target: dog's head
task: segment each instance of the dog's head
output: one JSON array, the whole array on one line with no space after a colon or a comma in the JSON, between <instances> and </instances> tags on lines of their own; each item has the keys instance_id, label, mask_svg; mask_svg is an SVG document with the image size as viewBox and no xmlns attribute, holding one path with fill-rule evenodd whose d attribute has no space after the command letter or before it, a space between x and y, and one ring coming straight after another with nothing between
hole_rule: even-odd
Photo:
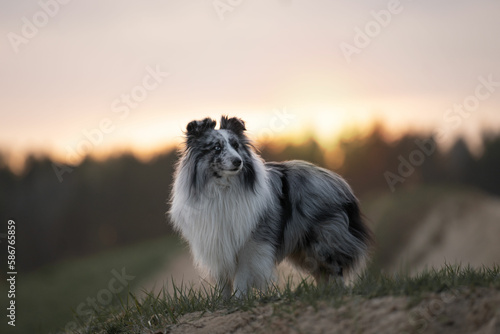
<instances>
[{"instance_id":1,"label":"dog's head","mask_svg":"<svg viewBox=\"0 0 500 334\"><path fill-rule=\"evenodd\" d=\"M222 116L219 130L215 130L216 121L209 118L197 121L193 121L188 124L186 130L186 149L192 154L196 161L198 167L205 171L210 171L212 175L219 178L225 176L229 176L236 175L245 168L245 165L249 163L251 146L245 134L245 125L244 121L236 117L230 118L226 116Z\"/></svg>"}]
</instances>

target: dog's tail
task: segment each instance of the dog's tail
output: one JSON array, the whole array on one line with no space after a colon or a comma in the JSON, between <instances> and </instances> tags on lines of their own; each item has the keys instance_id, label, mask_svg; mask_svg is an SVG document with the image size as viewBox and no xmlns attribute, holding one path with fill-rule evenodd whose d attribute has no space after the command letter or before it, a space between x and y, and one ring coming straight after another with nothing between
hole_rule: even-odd
<instances>
[{"instance_id":1,"label":"dog's tail","mask_svg":"<svg viewBox=\"0 0 500 334\"><path fill-rule=\"evenodd\" d=\"M357 202L348 202L344 204L344 210L348 217L349 221L349 225L348 229L351 234L357 239L361 242L368 247L372 245L374 241L373 235L371 231L367 226L364 218Z\"/></svg>"},{"instance_id":2,"label":"dog's tail","mask_svg":"<svg viewBox=\"0 0 500 334\"><path fill-rule=\"evenodd\" d=\"M358 250L358 254L352 254L351 262L347 267L352 267L356 265L356 263L367 255L370 251L372 247L375 243L375 239L371 230L366 224L365 219L360 209L357 201L348 201L343 206L344 212L346 213L349 223L348 230L351 235L358 241L357 244L361 246Z\"/></svg>"}]
</instances>

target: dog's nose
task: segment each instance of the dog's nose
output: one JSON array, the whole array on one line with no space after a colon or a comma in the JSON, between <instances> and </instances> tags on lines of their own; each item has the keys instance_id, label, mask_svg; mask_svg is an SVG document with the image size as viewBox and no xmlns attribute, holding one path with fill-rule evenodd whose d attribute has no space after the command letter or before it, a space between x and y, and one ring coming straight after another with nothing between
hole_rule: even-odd
<instances>
[{"instance_id":1,"label":"dog's nose","mask_svg":"<svg viewBox=\"0 0 500 334\"><path fill-rule=\"evenodd\" d=\"M242 160L239 158L233 158L232 161L233 166L238 167L242 164Z\"/></svg>"}]
</instances>

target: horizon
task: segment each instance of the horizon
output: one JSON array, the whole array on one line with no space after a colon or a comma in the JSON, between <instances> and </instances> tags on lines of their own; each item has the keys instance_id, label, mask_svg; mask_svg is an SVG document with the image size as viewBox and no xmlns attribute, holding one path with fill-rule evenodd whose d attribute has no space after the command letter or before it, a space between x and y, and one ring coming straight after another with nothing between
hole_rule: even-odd
<instances>
[{"instance_id":1,"label":"horizon","mask_svg":"<svg viewBox=\"0 0 500 334\"><path fill-rule=\"evenodd\" d=\"M479 142L470 143L464 135L449 137L444 140L439 140L439 132L419 131L409 130L397 134L391 133L389 128L382 122L374 121L365 128L358 127L344 127L338 135L322 141L312 128L302 131L303 135L299 136L292 132L272 131L269 127L261 129L258 136L247 129L247 134L259 153L261 149L270 150L271 154L279 154L288 148L297 148L313 144L321 150L328 168L338 169L344 165L344 159L349 150L342 146L357 141L362 142L367 139L377 137L382 139L386 144L390 146L406 138L421 139L425 140L432 139L440 153L449 152L460 140L464 142L471 155L479 159L483 154L484 145L489 138L500 138L500 132L484 132ZM16 160L9 156L9 152L0 150L0 168L6 168L15 175L22 176L29 170L28 161L40 161L47 160L52 163L55 173L65 173L64 168L66 167L70 169L77 168L87 160L98 162L103 162L128 156L147 164L159 157L167 155L177 151L182 147L185 138L184 133L178 139L167 145L153 148L149 150L135 150L128 147L121 147L108 151L100 151L96 149L99 145L92 144L88 138L81 140L93 148L89 153L81 155L68 147L69 153L66 158L56 156L51 152L38 151L30 152ZM422 149L416 143L414 149ZM220 125L217 119L216 131ZM72 159L67 157L77 157Z\"/></svg>"}]
</instances>

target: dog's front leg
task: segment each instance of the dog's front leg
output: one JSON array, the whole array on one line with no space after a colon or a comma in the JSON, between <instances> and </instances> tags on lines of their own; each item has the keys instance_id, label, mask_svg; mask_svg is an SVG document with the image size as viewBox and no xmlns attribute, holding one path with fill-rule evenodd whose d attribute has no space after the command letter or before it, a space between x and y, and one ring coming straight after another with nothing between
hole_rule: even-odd
<instances>
[{"instance_id":1,"label":"dog's front leg","mask_svg":"<svg viewBox=\"0 0 500 334\"><path fill-rule=\"evenodd\" d=\"M240 265L239 269L236 274L235 279L234 290L234 294L237 298L241 298L247 294L248 290L251 286L252 282L251 275L248 271L248 267L245 266L241 267Z\"/></svg>"},{"instance_id":2,"label":"dog's front leg","mask_svg":"<svg viewBox=\"0 0 500 334\"><path fill-rule=\"evenodd\" d=\"M231 280L225 275L220 275L220 276L216 278L217 289L221 292L221 296L225 299L229 299L232 295L232 291L233 285Z\"/></svg>"},{"instance_id":3,"label":"dog's front leg","mask_svg":"<svg viewBox=\"0 0 500 334\"><path fill-rule=\"evenodd\" d=\"M262 291L267 289L269 283L273 280L275 264L273 247L269 244L265 243L261 243L254 240L249 240L240 253L238 257L238 266L236 272L234 283L235 293L234 291L235 296L240 297L246 295L251 288L254 287Z\"/></svg>"}]
</instances>

